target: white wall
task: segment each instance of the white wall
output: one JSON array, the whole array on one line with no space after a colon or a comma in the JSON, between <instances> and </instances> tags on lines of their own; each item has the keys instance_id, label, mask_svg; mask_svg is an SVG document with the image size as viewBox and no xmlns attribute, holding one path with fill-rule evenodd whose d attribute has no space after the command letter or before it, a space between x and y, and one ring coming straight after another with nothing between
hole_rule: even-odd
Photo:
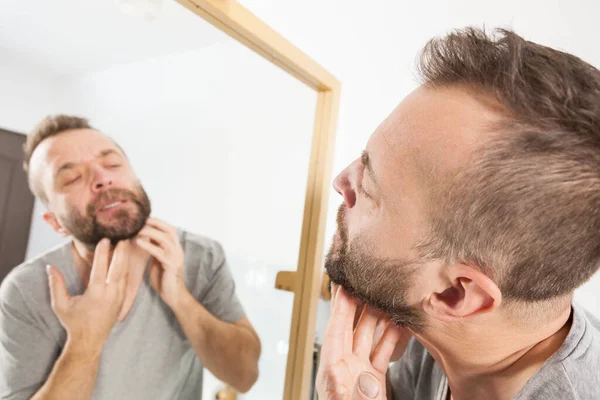
<instances>
[{"instance_id":1,"label":"white wall","mask_svg":"<svg viewBox=\"0 0 600 400\"><path fill-rule=\"evenodd\" d=\"M55 81L51 75L40 74L38 69L28 68L19 60L9 57L0 59L0 127L20 133L26 134L40 118L55 107L57 88Z\"/></svg>"},{"instance_id":2,"label":"white wall","mask_svg":"<svg viewBox=\"0 0 600 400\"><path fill-rule=\"evenodd\" d=\"M500 2L484 2L472 0L426 1L428 2L385 0L376 0L369 2L330 0L280 0L276 1L254 0L239 0L243 4L333 73L344 83L339 121L334 171L339 171L361 152L370 134L403 97L416 87L414 60L422 45L431 37L465 25L508 26L532 40L569 51L600 67L600 53L595 40L598 36L596 16L600 14L600 4L592 0L560 1L531 0L526 2L511 0ZM98 120L98 125L107 130L118 126L126 112L137 107L125 99L109 96L107 92L87 92L101 103L114 102L120 106L120 112L114 114L114 122L107 117ZM600 290L600 275L596 274L592 281L578 291L577 298L590 310L600 317L600 303L595 293ZM135 146L140 134L133 135L123 132L116 135L130 153L135 164L150 164L153 158ZM149 189L155 192L165 185L172 190L176 185L164 174L158 172L143 179ZM3 120L15 119L19 112L7 117L5 110L15 108L3 92L8 80L0 73L0 112ZM334 192L331 196L327 238L331 237L334 230L335 212L341 200ZM255 282L273 282L265 270L251 273L247 280ZM172 222L186 226L186 214L176 209L171 211ZM164 143L159 138L145 135L143 141L154 148ZM319 332L327 320L327 304L321 303ZM154 201L158 210L167 214L168 205L160 196ZM142 115L148 120L142 123L144 130L158 128L150 123L157 115ZM161 90L186 86L180 81L173 86L173 81L165 81ZM22 99L25 112L46 109L33 104L28 106ZM15 85L12 91L17 94L30 84L25 82ZM221 183L209 179L197 185L215 185L225 190ZM28 130L31 123L14 124L13 129ZM169 131L162 126L162 132L169 132L169 140L178 138L177 132ZM183 196L181 200L185 206L193 205L192 199ZM137 82L140 93L144 93L145 85L141 82ZM37 94L34 84L28 99ZM194 111L193 103L185 106L187 111ZM18 117L24 121L33 121L33 117ZM223 206L208 199L210 206ZM208 215L204 217L214 222L217 217ZM41 231L36 227L31 235ZM252 232L242 233L252 238ZM184 172L183 180L190 175ZM224 146L222 141L216 145Z\"/></svg>"},{"instance_id":3,"label":"white wall","mask_svg":"<svg viewBox=\"0 0 600 400\"><path fill-rule=\"evenodd\" d=\"M250 10L320 63L342 81L343 89L336 147L334 173L339 171L359 154L366 144L369 136L400 100L418 85L414 67L417 53L431 37L469 25L512 28L530 40L571 52L600 68L600 51L596 42L599 31L596 20L600 12L600 3L594 0L530 0L526 1L512 0L501 1L447 0L413 1L377 0L368 2L332 0L307 0L300 2L293 0L266 1L262 0L239 0ZM575 299L596 315L600 315L600 273L577 292ZM335 229L335 212L341 201L334 192L331 196L327 239L331 238ZM328 318L328 303L321 302L318 318L317 333L321 335Z\"/></svg>"},{"instance_id":4,"label":"white wall","mask_svg":"<svg viewBox=\"0 0 600 400\"><path fill-rule=\"evenodd\" d=\"M58 98L60 87L59 83L53 75L45 74L43 70L37 68L22 60L15 53L14 57L7 57L0 59L0 127L19 133L26 134L46 115L55 112L61 108ZM65 240L56 234L41 218L44 208L40 201L35 200L29 243L26 254L26 259L34 256Z\"/></svg>"},{"instance_id":5,"label":"white wall","mask_svg":"<svg viewBox=\"0 0 600 400\"><path fill-rule=\"evenodd\" d=\"M77 76L64 81L61 87L62 112L87 116L94 126L115 139L125 149L153 204L153 215L190 231L214 237L223 244L237 284L237 293L263 344L260 365L261 377L252 390L240 399L282 399L293 296L274 288L275 276L278 270L296 270L316 99L316 93L236 42L229 40L198 50L181 52ZM203 398L212 399L221 385L206 371Z\"/></svg>"}]
</instances>

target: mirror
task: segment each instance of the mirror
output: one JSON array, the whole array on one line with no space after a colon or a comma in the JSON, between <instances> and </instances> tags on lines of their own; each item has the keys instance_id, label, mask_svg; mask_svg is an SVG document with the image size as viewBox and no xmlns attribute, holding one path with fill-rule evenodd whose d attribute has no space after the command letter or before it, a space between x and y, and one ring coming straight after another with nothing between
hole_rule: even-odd
<instances>
[{"instance_id":1,"label":"mirror","mask_svg":"<svg viewBox=\"0 0 600 400\"><path fill-rule=\"evenodd\" d=\"M311 156L311 144L317 106L317 92L215 28L176 2L154 0L145 2L121 0L110 2L95 0L83 3L72 0L26 2L8 1L0 17L0 78L6 85L0 97L3 113L0 126L16 135L26 133L44 116L57 113L82 116L89 119L92 126L114 139L124 150L152 203L152 215L186 231L214 239L222 245L235 283L237 296L262 342L259 379L249 392L237 397L241 399L283 399L294 295L274 288L276 273L281 270L295 270L298 264ZM65 241L40 218L45 209L41 201L35 201L26 258L30 259ZM205 368L202 389L203 399L212 399L227 386Z\"/></svg>"}]
</instances>

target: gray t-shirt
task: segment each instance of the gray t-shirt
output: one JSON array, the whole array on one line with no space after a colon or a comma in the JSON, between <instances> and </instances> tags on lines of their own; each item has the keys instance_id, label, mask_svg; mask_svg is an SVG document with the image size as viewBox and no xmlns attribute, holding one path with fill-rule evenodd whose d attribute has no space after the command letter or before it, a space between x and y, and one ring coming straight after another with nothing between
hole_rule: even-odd
<instances>
[{"instance_id":1,"label":"gray t-shirt","mask_svg":"<svg viewBox=\"0 0 600 400\"><path fill-rule=\"evenodd\" d=\"M115 325L103 349L98 376L92 398L96 400L146 400L201 399L203 368L182 331L173 313L148 283L148 270L130 312L124 321ZM66 341L66 334L51 308L46 265L50 264L58 268L65 278L70 295L82 294L84 290L73 261L72 244L68 243L38 258L20 265L11 271L0 287L0 400L28 400L45 382ZM187 286L196 299L218 318L228 322L236 322L244 316L244 311L235 294L235 285L225 259L223 250L217 242L179 230L180 240L185 253L185 272Z\"/></svg>"},{"instance_id":2,"label":"gray t-shirt","mask_svg":"<svg viewBox=\"0 0 600 400\"><path fill-rule=\"evenodd\" d=\"M566 339L558 351L548 358L539 371L531 377L513 399L518 400L596 400L600 399L600 321L578 306L573 304L572 326ZM442 369L420 343L414 337L410 342L404 355L390 367L389 376L396 400L416 399L421 400L447 400L448 380Z\"/></svg>"}]
</instances>

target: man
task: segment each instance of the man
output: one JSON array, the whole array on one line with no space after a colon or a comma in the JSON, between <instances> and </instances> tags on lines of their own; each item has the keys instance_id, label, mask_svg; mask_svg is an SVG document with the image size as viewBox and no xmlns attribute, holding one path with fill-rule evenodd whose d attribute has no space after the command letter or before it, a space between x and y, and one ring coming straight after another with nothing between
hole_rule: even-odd
<instances>
[{"instance_id":1,"label":"man","mask_svg":"<svg viewBox=\"0 0 600 400\"><path fill-rule=\"evenodd\" d=\"M16 268L5 278L0 289L0 393L1 399L200 399L204 365L216 376L242 393L249 390L257 378L260 341L236 297L234 284L221 247L214 241L175 229L166 223L150 216L150 201L124 153L113 140L91 127L85 119L59 115L46 118L29 137L25 149L25 164L32 191L48 207L43 219L59 234L72 236L72 241Z\"/></svg>"},{"instance_id":2,"label":"man","mask_svg":"<svg viewBox=\"0 0 600 400\"><path fill-rule=\"evenodd\" d=\"M338 216L338 231L326 262L328 273L337 285L332 313L323 344L317 386L320 399L386 399L386 373L389 383L388 399L600 399L600 322L572 302L573 292L598 270L600 259L600 72L574 56L523 40L513 32L501 30L490 36L478 29L465 29L428 43L419 62L423 83L399 105L370 138L364 154L337 177L333 186L345 199ZM400 357L388 370L389 361Z\"/></svg>"}]
</instances>

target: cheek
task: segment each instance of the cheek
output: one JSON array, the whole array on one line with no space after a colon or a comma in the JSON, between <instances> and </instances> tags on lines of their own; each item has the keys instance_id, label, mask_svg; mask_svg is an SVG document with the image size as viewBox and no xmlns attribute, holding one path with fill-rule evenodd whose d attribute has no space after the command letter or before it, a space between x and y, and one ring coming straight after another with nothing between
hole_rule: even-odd
<instances>
[{"instance_id":1,"label":"cheek","mask_svg":"<svg viewBox=\"0 0 600 400\"><path fill-rule=\"evenodd\" d=\"M357 237L363 235L370 235L380 227L381 223L381 217L371 208L365 205L363 200L363 204L358 204L349 211L346 216L346 223L349 238Z\"/></svg>"},{"instance_id":2,"label":"cheek","mask_svg":"<svg viewBox=\"0 0 600 400\"><path fill-rule=\"evenodd\" d=\"M400 212L390 215L385 215L377 216L373 222L369 230L369 236L374 239L373 244L378 253L377 256L382 258L401 259L406 260L415 257L416 253L413 249L426 232L422 228L421 221L417 213L411 212L408 206Z\"/></svg>"},{"instance_id":3,"label":"cheek","mask_svg":"<svg viewBox=\"0 0 600 400\"><path fill-rule=\"evenodd\" d=\"M133 169L129 167L125 167L120 171L119 175L121 179L125 182L127 182L130 184L134 184L138 182L139 180Z\"/></svg>"},{"instance_id":4,"label":"cheek","mask_svg":"<svg viewBox=\"0 0 600 400\"><path fill-rule=\"evenodd\" d=\"M80 194L73 193L65 196L61 199L59 207L62 215L72 216L75 214L83 215L87 215L87 206L89 201L87 197Z\"/></svg>"},{"instance_id":5,"label":"cheek","mask_svg":"<svg viewBox=\"0 0 600 400\"><path fill-rule=\"evenodd\" d=\"M131 174L123 174L117 177L116 176L115 183L116 181L118 187L126 189L135 192L141 185L140 180L135 175Z\"/></svg>"}]
</instances>

